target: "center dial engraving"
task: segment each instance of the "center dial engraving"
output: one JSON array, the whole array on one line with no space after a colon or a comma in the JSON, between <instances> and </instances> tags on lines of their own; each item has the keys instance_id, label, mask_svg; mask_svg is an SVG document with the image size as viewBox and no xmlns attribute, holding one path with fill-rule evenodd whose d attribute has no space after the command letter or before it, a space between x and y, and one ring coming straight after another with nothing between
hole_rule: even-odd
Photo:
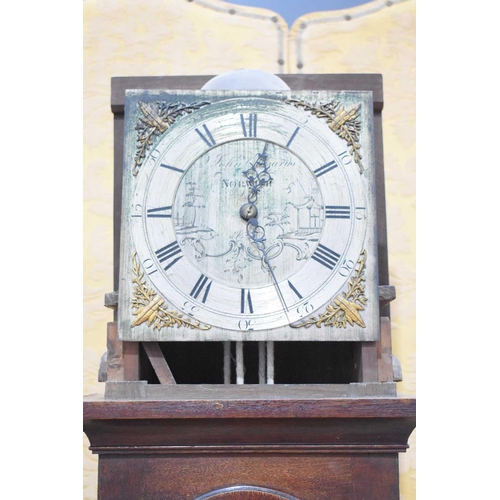
<instances>
[{"instance_id":1,"label":"center dial engraving","mask_svg":"<svg viewBox=\"0 0 500 500\"><path fill-rule=\"evenodd\" d=\"M227 142L211 149L192 163L183 176L176 194L172 213L177 241L186 257L205 277L239 287L252 288L266 286L289 278L302 267L317 248L325 218L323 201L315 175L300 159L289 150L270 142L255 139L246 139ZM258 217L258 224L265 229L266 241L266 256L261 252L255 242L247 233L247 222ZM256 185L255 175L260 175L256 195L251 197L252 187ZM269 270L269 265L273 267L274 279Z\"/></svg>"}]
</instances>

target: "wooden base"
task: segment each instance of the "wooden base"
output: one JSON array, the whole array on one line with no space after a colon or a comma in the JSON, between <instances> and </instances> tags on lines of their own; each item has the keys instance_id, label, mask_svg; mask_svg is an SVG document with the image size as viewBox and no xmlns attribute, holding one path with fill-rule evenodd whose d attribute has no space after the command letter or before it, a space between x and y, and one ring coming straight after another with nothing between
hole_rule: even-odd
<instances>
[{"instance_id":1,"label":"wooden base","mask_svg":"<svg viewBox=\"0 0 500 500\"><path fill-rule=\"evenodd\" d=\"M215 397L206 397L212 391L209 387L189 388L189 398L177 387L171 395L153 399L121 400L87 397L84 401L84 429L91 443L91 450L99 455L99 500L118 499L202 499L247 500L256 499L345 500L350 499L389 500L399 498L398 453L406 451L408 438L415 426L415 400L395 397L365 397L353 398L331 397L313 389L306 390L303 397L298 396L296 387L294 398L283 396L283 388L267 389L261 394L249 392L247 399L232 397L230 392L222 399L220 389L215 389Z\"/></svg>"}]
</instances>

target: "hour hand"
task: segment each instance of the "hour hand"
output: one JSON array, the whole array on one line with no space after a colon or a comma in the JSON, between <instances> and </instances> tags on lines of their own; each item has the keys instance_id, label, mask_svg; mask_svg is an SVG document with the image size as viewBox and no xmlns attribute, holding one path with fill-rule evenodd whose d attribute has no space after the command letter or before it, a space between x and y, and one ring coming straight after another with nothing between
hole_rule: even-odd
<instances>
[{"instance_id":1,"label":"hour hand","mask_svg":"<svg viewBox=\"0 0 500 500\"><path fill-rule=\"evenodd\" d=\"M257 154L257 158L254 163L250 166L251 167L242 173L247 177L250 182L254 182L257 177L258 180L259 175L259 171L267 171L268 167L267 166L267 154L266 152L268 145L267 141L262 152Z\"/></svg>"},{"instance_id":2,"label":"hour hand","mask_svg":"<svg viewBox=\"0 0 500 500\"><path fill-rule=\"evenodd\" d=\"M258 192L261 187L268 182L272 181L272 177L269 172L269 168L267 164L267 155L266 151L269 144L266 142L262 152L258 154L257 160L253 163L249 169L243 172L248 181L250 192L249 190L248 201L251 203L256 203Z\"/></svg>"}]
</instances>

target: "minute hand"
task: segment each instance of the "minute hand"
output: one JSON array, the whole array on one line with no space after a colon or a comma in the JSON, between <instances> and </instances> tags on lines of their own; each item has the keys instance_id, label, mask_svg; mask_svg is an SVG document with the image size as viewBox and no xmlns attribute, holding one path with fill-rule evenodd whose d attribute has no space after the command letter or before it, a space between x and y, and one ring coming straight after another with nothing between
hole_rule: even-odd
<instances>
[{"instance_id":1,"label":"minute hand","mask_svg":"<svg viewBox=\"0 0 500 500\"><path fill-rule=\"evenodd\" d=\"M265 231L263 227L259 225L256 218L252 218L248 221L247 228L247 232L248 236L254 243L262 254L265 263L271 275L273 282L282 305L289 322L291 321L288 315L289 310L287 306L270 262L265 247Z\"/></svg>"}]
</instances>

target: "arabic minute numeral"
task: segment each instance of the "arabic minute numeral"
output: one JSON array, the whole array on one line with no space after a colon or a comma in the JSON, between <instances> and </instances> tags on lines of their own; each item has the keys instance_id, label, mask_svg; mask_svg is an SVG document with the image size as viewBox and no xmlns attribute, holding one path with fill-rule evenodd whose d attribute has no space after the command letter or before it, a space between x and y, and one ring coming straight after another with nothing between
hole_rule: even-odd
<instances>
[{"instance_id":1,"label":"arabic minute numeral","mask_svg":"<svg viewBox=\"0 0 500 500\"><path fill-rule=\"evenodd\" d=\"M246 331L250 331L254 329L255 321L256 320L250 319L243 319L238 321L238 328L241 330Z\"/></svg>"},{"instance_id":2,"label":"arabic minute numeral","mask_svg":"<svg viewBox=\"0 0 500 500\"><path fill-rule=\"evenodd\" d=\"M135 204L132 206L132 210L131 217L138 218L138 217L142 217L142 205L140 204Z\"/></svg>"},{"instance_id":3,"label":"arabic minute numeral","mask_svg":"<svg viewBox=\"0 0 500 500\"><path fill-rule=\"evenodd\" d=\"M314 306L310 303L309 302L305 302L305 303L300 305L296 310L297 310L297 314L299 314L301 318L304 316L311 314L314 310Z\"/></svg>"},{"instance_id":4,"label":"arabic minute numeral","mask_svg":"<svg viewBox=\"0 0 500 500\"><path fill-rule=\"evenodd\" d=\"M147 274L150 275L156 272L157 270L152 259L148 258L143 261L143 266Z\"/></svg>"},{"instance_id":5,"label":"arabic minute numeral","mask_svg":"<svg viewBox=\"0 0 500 500\"><path fill-rule=\"evenodd\" d=\"M187 314L192 317L199 311L199 307L195 305L194 305L188 301L185 301L182 307L182 310Z\"/></svg>"},{"instance_id":6,"label":"arabic minute numeral","mask_svg":"<svg viewBox=\"0 0 500 500\"><path fill-rule=\"evenodd\" d=\"M349 165L353 161L351 156L349 155L347 151L344 151L338 155L344 165Z\"/></svg>"},{"instance_id":7,"label":"arabic minute numeral","mask_svg":"<svg viewBox=\"0 0 500 500\"><path fill-rule=\"evenodd\" d=\"M361 220L366 219L366 207L355 207L355 216L357 220Z\"/></svg>"},{"instance_id":8,"label":"arabic minute numeral","mask_svg":"<svg viewBox=\"0 0 500 500\"><path fill-rule=\"evenodd\" d=\"M341 267L340 266L339 274L343 277L347 277L350 273L354 267L354 261L346 259L345 259Z\"/></svg>"}]
</instances>

